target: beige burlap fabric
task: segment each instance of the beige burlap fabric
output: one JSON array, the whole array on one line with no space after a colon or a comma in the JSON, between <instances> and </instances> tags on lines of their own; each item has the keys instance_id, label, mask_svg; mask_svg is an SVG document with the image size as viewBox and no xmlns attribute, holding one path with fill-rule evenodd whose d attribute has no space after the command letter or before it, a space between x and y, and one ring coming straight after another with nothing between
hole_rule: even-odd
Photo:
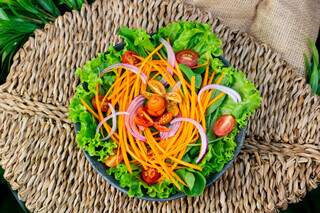
<instances>
[{"instance_id":1,"label":"beige burlap fabric","mask_svg":"<svg viewBox=\"0 0 320 213\"><path fill-rule=\"evenodd\" d=\"M0 87L0 162L5 171L5 177L18 193L21 200L25 201L27 208L35 212L221 212L267 212L286 207L288 203L300 200L308 190L315 188L320 180L320 99L312 94L303 77L299 76L280 56L265 45L260 44L247 34L231 30L215 18L213 14L185 4L180 1L156 0L143 1L139 0L98 0L91 6L85 5L79 13L75 11L58 18L54 23L46 26L44 30L37 31L34 38L30 38L14 58L14 62L6 83ZM163 203L144 201L128 197L111 186L93 170L76 144L73 124L68 119L68 105L78 83L74 71L100 52L104 51L120 39L115 35L119 26L142 27L151 32L175 20L196 20L210 24L213 30L223 41L224 56L235 66L243 70L246 74L257 86L263 98L262 106L252 118L248 127L247 139L241 153L231 168L201 196L194 198L185 198Z\"/></svg>"},{"instance_id":2,"label":"beige burlap fabric","mask_svg":"<svg viewBox=\"0 0 320 213\"><path fill-rule=\"evenodd\" d=\"M319 31L320 21L320 0L187 0L187 1L210 11L222 18L225 23L233 28L248 32L259 40L266 43L279 53L281 53L284 59L293 66L296 67L299 73L304 74L303 53L309 53L306 40L308 38L316 40Z\"/></svg>"}]
</instances>

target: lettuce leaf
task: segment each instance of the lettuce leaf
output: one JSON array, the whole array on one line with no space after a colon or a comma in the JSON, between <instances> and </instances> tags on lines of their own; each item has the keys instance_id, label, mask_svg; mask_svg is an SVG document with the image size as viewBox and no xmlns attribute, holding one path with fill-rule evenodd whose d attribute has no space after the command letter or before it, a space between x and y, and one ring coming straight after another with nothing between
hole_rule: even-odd
<instances>
[{"instance_id":1,"label":"lettuce leaf","mask_svg":"<svg viewBox=\"0 0 320 213\"><path fill-rule=\"evenodd\" d=\"M101 71L110 65L119 62L121 55L121 51L116 51L112 46L106 53L100 54L95 58L87 62L83 67L76 70L76 73L80 78L81 83L77 86L75 94L73 98L71 99L69 107L69 117L71 121L80 125L80 128L76 136L76 140L80 148L81 148L88 152L90 156L94 156L98 158L99 161L103 161L106 157L113 153L113 149L117 147L116 143L111 140L102 142L100 139L101 135L100 134L95 134L97 123L92 115L86 109L81 103L80 98L85 101L91 108L91 100L95 93L95 88L97 83L101 84L103 90L107 90L113 83L116 75L112 72L105 74L101 79L98 74Z\"/></svg>"},{"instance_id":2,"label":"lettuce leaf","mask_svg":"<svg viewBox=\"0 0 320 213\"><path fill-rule=\"evenodd\" d=\"M141 29L134 29L126 27L121 27L118 32L119 35L124 39L125 43L125 48L128 50L134 51L139 55L145 57L147 56L149 52L153 51L155 47L151 40L149 39L151 38L149 34L147 34L145 30Z\"/></svg>"},{"instance_id":3,"label":"lettuce leaf","mask_svg":"<svg viewBox=\"0 0 320 213\"><path fill-rule=\"evenodd\" d=\"M172 194L176 193L177 191L176 187L171 183L167 180L162 181L161 183L150 185L146 184L143 180L140 179L141 173L141 168L134 164L131 164L132 171L131 175L128 171L126 167L123 163L122 163L117 166L118 167L110 168L106 171L110 175L114 175L115 179L118 180L121 187L128 189L128 195L132 197L135 196L142 196L146 193L151 197L163 198L167 198Z\"/></svg>"},{"instance_id":4,"label":"lettuce leaf","mask_svg":"<svg viewBox=\"0 0 320 213\"><path fill-rule=\"evenodd\" d=\"M233 83L231 87L239 93L242 99L241 103L235 103L229 96L226 100L221 106L221 112L224 114L231 114L235 117L240 128L245 126L247 122L248 117L260 106L261 102L261 97L258 91L253 83L246 79L245 74L231 67L227 69L233 70L233 79L234 77Z\"/></svg>"},{"instance_id":5,"label":"lettuce leaf","mask_svg":"<svg viewBox=\"0 0 320 213\"><path fill-rule=\"evenodd\" d=\"M222 54L222 43L220 39L212 32L209 25L196 22L184 22L182 21L169 24L165 27L161 28L158 32L154 37L156 39L160 37L167 38L172 42L173 48L175 52L187 49L191 49L200 54L199 63L202 64L209 60L210 60L213 69L215 69L218 61L213 59Z\"/></svg>"}]
</instances>

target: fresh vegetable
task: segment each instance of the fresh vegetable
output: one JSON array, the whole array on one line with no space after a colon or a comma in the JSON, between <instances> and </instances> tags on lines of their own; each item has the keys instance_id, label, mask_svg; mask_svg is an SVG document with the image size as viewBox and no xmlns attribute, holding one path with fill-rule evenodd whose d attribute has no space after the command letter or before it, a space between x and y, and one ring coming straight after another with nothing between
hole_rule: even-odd
<instances>
[{"instance_id":1,"label":"fresh vegetable","mask_svg":"<svg viewBox=\"0 0 320 213\"><path fill-rule=\"evenodd\" d=\"M161 125L165 125L169 123L170 123L170 122L173 118L173 114L170 112L168 112L164 114L159 118L160 119L156 122Z\"/></svg>"},{"instance_id":2,"label":"fresh vegetable","mask_svg":"<svg viewBox=\"0 0 320 213\"><path fill-rule=\"evenodd\" d=\"M309 84L310 84L311 89L315 95L320 95L320 72L319 55L318 50L314 42L309 39L308 41L308 45L311 51L311 55L309 60L306 54L304 54L304 60L306 71L306 79Z\"/></svg>"},{"instance_id":3,"label":"fresh vegetable","mask_svg":"<svg viewBox=\"0 0 320 213\"><path fill-rule=\"evenodd\" d=\"M121 153L117 153L116 155L112 155L107 158L106 158L105 162L104 162L107 167L115 167L120 163L123 161L123 157Z\"/></svg>"},{"instance_id":4,"label":"fresh vegetable","mask_svg":"<svg viewBox=\"0 0 320 213\"><path fill-rule=\"evenodd\" d=\"M145 182L150 185L156 183L157 181L161 176L161 175L156 169L152 168L146 168L148 169L143 169L141 173L141 176L144 181Z\"/></svg>"},{"instance_id":5,"label":"fresh vegetable","mask_svg":"<svg viewBox=\"0 0 320 213\"><path fill-rule=\"evenodd\" d=\"M104 98L104 96L100 95L98 95L98 98L101 103L102 103L101 106L101 111L103 112L107 112L109 108L108 104L105 100L105 102L102 102ZM98 108L96 102L96 97L94 96L91 101L93 107L97 112Z\"/></svg>"},{"instance_id":6,"label":"fresh vegetable","mask_svg":"<svg viewBox=\"0 0 320 213\"><path fill-rule=\"evenodd\" d=\"M176 53L176 59L179 64L183 64L191 68L193 68L197 66L198 64L198 57L199 59L198 53L192 50L182 50Z\"/></svg>"},{"instance_id":7,"label":"fresh vegetable","mask_svg":"<svg viewBox=\"0 0 320 213\"><path fill-rule=\"evenodd\" d=\"M164 112L166 108L166 102L164 98L156 94L153 94L147 102L146 105L146 109L148 113L152 116L161 116Z\"/></svg>"},{"instance_id":8,"label":"fresh vegetable","mask_svg":"<svg viewBox=\"0 0 320 213\"><path fill-rule=\"evenodd\" d=\"M214 125L212 128L213 131L215 135L219 137L223 137L227 135L232 132L233 129L236 123L236 122L233 116L231 115L223 115L219 117L214 124Z\"/></svg>"},{"instance_id":9,"label":"fresh vegetable","mask_svg":"<svg viewBox=\"0 0 320 213\"><path fill-rule=\"evenodd\" d=\"M197 129L199 132L201 139L201 149L198 158L196 160L197 164L198 163L202 160L205 155L208 148L208 140L205 132L202 126L196 121L192 119L188 118L176 118L170 123L173 124L179 122L189 122L193 124Z\"/></svg>"},{"instance_id":10,"label":"fresh vegetable","mask_svg":"<svg viewBox=\"0 0 320 213\"><path fill-rule=\"evenodd\" d=\"M129 50L125 51L121 58L121 62L126 64L137 65L140 61L139 57L138 59L139 56L134 51L130 51Z\"/></svg>"},{"instance_id":11,"label":"fresh vegetable","mask_svg":"<svg viewBox=\"0 0 320 213\"><path fill-rule=\"evenodd\" d=\"M76 72L81 81L70 104L70 117L73 122L80 123L81 127L77 135L78 144L91 155L97 157L108 166L107 172L115 177L121 187L127 188L129 196L140 196L147 195L153 197L166 198L179 191L189 196L197 196L204 192L207 177L221 170L233 157L236 146L236 137L240 129L244 127L249 117L259 105L261 100L258 92L252 83L248 81L243 73L231 67L226 67L218 57L221 53L221 43L211 31L209 25L187 22L178 22L170 24L151 36L143 30L138 29L120 28L119 33L125 42L124 50L116 51L113 47L106 53L93 60ZM183 53L197 52L197 60L191 60L184 58L184 62L174 56ZM91 106L90 101L95 97L96 107ZM104 103L108 103L108 110L102 110ZM103 98L99 98L98 94L105 94Z\"/></svg>"},{"instance_id":12,"label":"fresh vegetable","mask_svg":"<svg viewBox=\"0 0 320 213\"><path fill-rule=\"evenodd\" d=\"M148 82L147 81L147 78L145 74L139 72L139 68L131 64L119 63L118 64L114 64L108 67L102 71L100 72L100 76L102 76L107 73L113 70L124 67L125 68L130 71L138 75L139 75L139 76L143 82L144 83Z\"/></svg>"}]
</instances>

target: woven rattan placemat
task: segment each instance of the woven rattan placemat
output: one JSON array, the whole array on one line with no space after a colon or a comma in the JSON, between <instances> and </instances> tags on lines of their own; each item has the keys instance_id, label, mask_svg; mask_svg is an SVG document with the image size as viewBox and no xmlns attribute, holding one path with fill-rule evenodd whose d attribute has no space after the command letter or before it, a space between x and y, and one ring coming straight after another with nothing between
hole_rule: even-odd
<instances>
[{"instance_id":1,"label":"woven rattan placemat","mask_svg":"<svg viewBox=\"0 0 320 213\"><path fill-rule=\"evenodd\" d=\"M80 12L67 13L41 31L37 31L34 38L30 38L14 59L14 63L6 83L0 89L0 154L1 164L5 170L5 177L18 192L20 197L31 211L55 212L120 212L124 211L143 212L170 212L174 211L189 212L245 212L270 211L285 207L290 202L295 202L305 195L307 191L315 187L320 178L320 99L312 95L303 78L297 74L281 60L279 55L247 35L224 26L210 13L202 11L180 1L98 0L91 6L84 6ZM118 40L115 35L119 26L142 27L151 32L172 21L182 19L211 23L213 29L223 41L225 57L235 66L245 71L248 77L256 83L263 97L262 105L250 122L247 141L237 161L222 178L205 191L202 196L195 198L187 198L165 203L148 202L130 198L116 190L95 173L76 144L73 126L67 118L68 104L77 84L74 70Z\"/></svg>"}]
</instances>

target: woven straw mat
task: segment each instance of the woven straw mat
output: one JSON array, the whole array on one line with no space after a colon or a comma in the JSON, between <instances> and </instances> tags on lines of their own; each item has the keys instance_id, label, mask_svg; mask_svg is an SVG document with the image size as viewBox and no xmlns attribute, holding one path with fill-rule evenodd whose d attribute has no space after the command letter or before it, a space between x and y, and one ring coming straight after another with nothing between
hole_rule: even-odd
<instances>
[{"instance_id":1,"label":"woven straw mat","mask_svg":"<svg viewBox=\"0 0 320 213\"><path fill-rule=\"evenodd\" d=\"M218 212L266 212L286 207L288 203L300 200L308 190L316 187L320 177L320 99L312 95L304 79L296 74L278 55L265 45L257 43L252 37L224 26L211 14L179 1L169 1L151 0L147 1L131 0L119 1L115 0L103 1L98 0L91 6L85 5L80 12L74 11L58 18L54 23L35 33L35 38L30 38L16 56L6 83L0 87L0 153L1 165L5 170L5 177L23 200L29 210L37 212ZM248 128L248 134L243 150L232 167L221 178L205 191L203 195L195 198L186 198L164 203L150 202L128 197L109 185L102 177L95 173L76 144L73 124L68 119L68 105L78 83L74 73L75 69L120 40L115 35L118 28L124 25L131 27L143 27L150 33L175 20L196 20L211 24L213 29L223 41L225 57L236 67L244 71L247 75L258 87L263 97L262 106L252 118Z\"/></svg>"}]
</instances>

